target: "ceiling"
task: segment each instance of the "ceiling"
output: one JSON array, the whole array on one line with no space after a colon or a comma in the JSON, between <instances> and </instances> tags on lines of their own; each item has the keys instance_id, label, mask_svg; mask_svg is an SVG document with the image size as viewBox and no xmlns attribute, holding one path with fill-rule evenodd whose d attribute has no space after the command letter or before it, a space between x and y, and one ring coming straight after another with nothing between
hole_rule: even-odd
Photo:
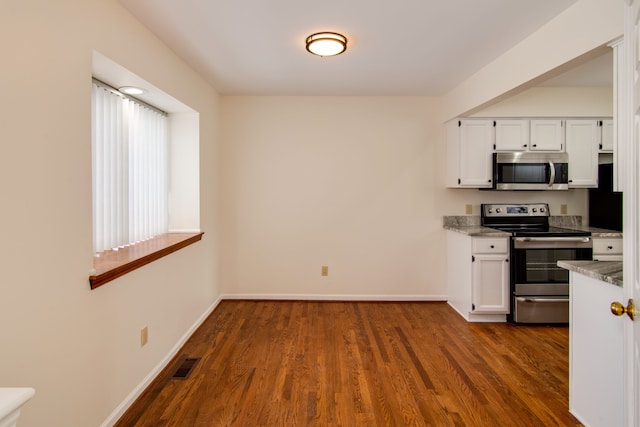
<instances>
[{"instance_id":1,"label":"ceiling","mask_svg":"<svg viewBox=\"0 0 640 427\"><path fill-rule=\"evenodd\" d=\"M386 0L329 0L313 2L302 0L119 0L125 7L181 57L204 76L224 95L443 95L573 4L577 0L547 0L525 1L501 0L403 0L394 2ZM336 31L348 36L348 50L337 57L323 58L309 54L304 47L305 37L317 31Z\"/></svg>"}]
</instances>

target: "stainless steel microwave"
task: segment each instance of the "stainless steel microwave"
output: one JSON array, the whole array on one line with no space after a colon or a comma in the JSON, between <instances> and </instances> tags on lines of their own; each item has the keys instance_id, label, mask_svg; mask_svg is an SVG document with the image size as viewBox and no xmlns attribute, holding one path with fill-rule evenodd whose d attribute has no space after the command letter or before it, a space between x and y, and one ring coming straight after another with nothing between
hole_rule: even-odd
<instances>
[{"instance_id":1,"label":"stainless steel microwave","mask_svg":"<svg viewBox=\"0 0 640 427\"><path fill-rule=\"evenodd\" d=\"M568 153L548 153L516 152L514 153L493 153L493 188L497 190L568 190Z\"/></svg>"}]
</instances>

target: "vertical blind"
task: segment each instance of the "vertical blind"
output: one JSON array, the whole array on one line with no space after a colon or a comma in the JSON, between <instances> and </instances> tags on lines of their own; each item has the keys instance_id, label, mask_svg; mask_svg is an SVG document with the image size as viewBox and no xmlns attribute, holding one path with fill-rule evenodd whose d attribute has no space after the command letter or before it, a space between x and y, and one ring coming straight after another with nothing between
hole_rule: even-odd
<instances>
[{"instance_id":1,"label":"vertical blind","mask_svg":"<svg viewBox=\"0 0 640 427\"><path fill-rule=\"evenodd\" d=\"M92 88L92 159L93 231L94 253L131 245L168 231L168 143L166 115L130 98L123 96L113 89L94 80Z\"/></svg>"}]
</instances>

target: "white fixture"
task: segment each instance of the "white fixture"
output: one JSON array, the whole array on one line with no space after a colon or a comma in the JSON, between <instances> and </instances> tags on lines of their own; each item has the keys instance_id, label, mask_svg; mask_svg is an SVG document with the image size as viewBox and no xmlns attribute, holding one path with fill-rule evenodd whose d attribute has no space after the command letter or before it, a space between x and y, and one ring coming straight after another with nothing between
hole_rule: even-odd
<instances>
[{"instance_id":1,"label":"white fixture","mask_svg":"<svg viewBox=\"0 0 640 427\"><path fill-rule=\"evenodd\" d=\"M118 90L123 93L129 95L140 95L145 93L147 92L143 89L138 87L130 86L122 86L124 87L119 87Z\"/></svg>"},{"instance_id":2,"label":"white fixture","mask_svg":"<svg viewBox=\"0 0 640 427\"><path fill-rule=\"evenodd\" d=\"M347 38L341 34L332 32L320 32L308 36L306 40L306 49L311 53L320 56L334 56L343 53L347 47Z\"/></svg>"}]
</instances>

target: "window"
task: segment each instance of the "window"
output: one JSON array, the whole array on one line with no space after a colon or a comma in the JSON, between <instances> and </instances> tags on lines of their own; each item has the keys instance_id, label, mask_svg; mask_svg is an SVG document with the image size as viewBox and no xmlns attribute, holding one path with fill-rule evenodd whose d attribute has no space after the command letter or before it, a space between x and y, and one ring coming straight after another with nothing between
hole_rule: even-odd
<instances>
[{"instance_id":1,"label":"window","mask_svg":"<svg viewBox=\"0 0 640 427\"><path fill-rule=\"evenodd\" d=\"M136 244L168 232L168 126L167 114L142 102L126 96L102 82L94 80L92 87L92 121L93 241L95 253Z\"/></svg>"},{"instance_id":2,"label":"window","mask_svg":"<svg viewBox=\"0 0 640 427\"><path fill-rule=\"evenodd\" d=\"M200 229L200 174L199 169L200 113L124 67L98 52L92 51L92 128L93 184L94 256L89 275L90 289L95 289L117 278L201 240L204 234ZM153 100L154 107L136 99L129 98L116 90L117 82L132 83L147 90L146 96Z\"/></svg>"}]
</instances>

